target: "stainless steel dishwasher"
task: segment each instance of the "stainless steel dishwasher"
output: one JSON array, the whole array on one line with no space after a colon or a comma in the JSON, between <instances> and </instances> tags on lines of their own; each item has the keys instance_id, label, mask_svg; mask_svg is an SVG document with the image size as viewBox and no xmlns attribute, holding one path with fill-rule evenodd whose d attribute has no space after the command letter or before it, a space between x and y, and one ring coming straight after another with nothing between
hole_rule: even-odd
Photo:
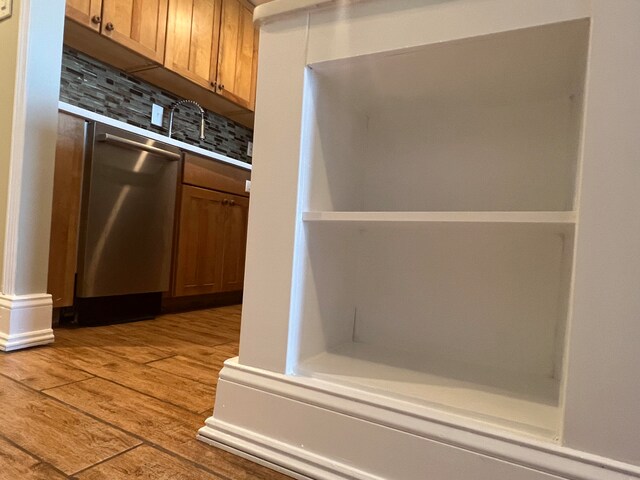
<instances>
[{"instance_id":1,"label":"stainless steel dishwasher","mask_svg":"<svg viewBox=\"0 0 640 480\"><path fill-rule=\"evenodd\" d=\"M158 313L162 292L168 290L169 284L176 192L181 154L178 148L99 123L91 123L88 127L83 180L76 296L76 309L78 322L88 324L148 318Z\"/></svg>"}]
</instances>

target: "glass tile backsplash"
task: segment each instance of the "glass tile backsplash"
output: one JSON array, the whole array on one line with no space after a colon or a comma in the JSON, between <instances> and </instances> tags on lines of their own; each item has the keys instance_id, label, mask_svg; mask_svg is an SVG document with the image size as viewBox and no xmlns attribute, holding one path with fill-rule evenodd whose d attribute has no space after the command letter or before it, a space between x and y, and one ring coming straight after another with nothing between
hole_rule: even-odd
<instances>
[{"instance_id":1,"label":"glass tile backsplash","mask_svg":"<svg viewBox=\"0 0 640 480\"><path fill-rule=\"evenodd\" d=\"M65 46L63 52L60 98L64 102L158 133L166 135L167 131L169 107L180 98L174 95ZM252 140L254 131L208 110L206 117L205 140L201 141L199 135L200 115L196 108L187 105L177 109L174 116L173 137L187 143L211 150L244 162L251 163L251 158L246 155L248 142ZM153 102L165 108L164 128L151 125L151 107Z\"/></svg>"}]
</instances>

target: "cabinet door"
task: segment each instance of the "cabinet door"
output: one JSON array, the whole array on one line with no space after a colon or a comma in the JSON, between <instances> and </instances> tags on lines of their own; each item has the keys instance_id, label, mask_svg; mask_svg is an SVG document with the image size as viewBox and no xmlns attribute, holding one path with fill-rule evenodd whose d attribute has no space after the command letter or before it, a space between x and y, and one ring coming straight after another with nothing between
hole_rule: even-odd
<instances>
[{"instance_id":1,"label":"cabinet door","mask_svg":"<svg viewBox=\"0 0 640 480\"><path fill-rule=\"evenodd\" d=\"M220 29L221 0L170 0L167 27L167 39L164 66L169 69L208 89L213 89L216 78Z\"/></svg>"},{"instance_id":2,"label":"cabinet door","mask_svg":"<svg viewBox=\"0 0 640 480\"><path fill-rule=\"evenodd\" d=\"M168 0L103 0L102 34L128 48L158 63L163 63L166 29Z\"/></svg>"},{"instance_id":3,"label":"cabinet door","mask_svg":"<svg viewBox=\"0 0 640 480\"><path fill-rule=\"evenodd\" d=\"M245 263L247 232L249 199L245 197L231 195L227 195L225 218L223 234L222 278L221 287L221 291L237 291L243 289L244 269Z\"/></svg>"},{"instance_id":4,"label":"cabinet door","mask_svg":"<svg viewBox=\"0 0 640 480\"><path fill-rule=\"evenodd\" d=\"M66 0L66 16L77 22L94 30L98 31L100 27L100 20L102 0Z\"/></svg>"},{"instance_id":5,"label":"cabinet door","mask_svg":"<svg viewBox=\"0 0 640 480\"><path fill-rule=\"evenodd\" d=\"M217 85L218 93L240 105L246 108L252 108L253 102L255 57L257 52L258 38L258 33L253 24L253 8L243 0L222 0L222 17L218 66Z\"/></svg>"},{"instance_id":6,"label":"cabinet door","mask_svg":"<svg viewBox=\"0 0 640 480\"><path fill-rule=\"evenodd\" d=\"M201 188L183 185L180 212L178 250L175 273L175 296L195 295L219 292L222 268L221 260L223 253L223 234L226 207L222 202L227 196L221 193Z\"/></svg>"},{"instance_id":7,"label":"cabinet door","mask_svg":"<svg viewBox=\"0 0 640 480\"><path fill-rule=\"evenodd\" d=\"M61 113L59 116L55 163L52 208L49 261L48 282L47 290L52 296L54 308L73 305L78 241L78 235L85 128L85 120L77 117Z\"/></svg>"}]
</instances>

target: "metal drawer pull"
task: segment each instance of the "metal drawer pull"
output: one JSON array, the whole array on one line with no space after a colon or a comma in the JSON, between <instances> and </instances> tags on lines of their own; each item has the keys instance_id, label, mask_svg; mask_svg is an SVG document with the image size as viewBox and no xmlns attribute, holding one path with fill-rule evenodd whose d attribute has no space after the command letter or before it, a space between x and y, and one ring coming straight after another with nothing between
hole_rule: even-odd
<instances>
[{"instance_id":1,"label":"metal drawer pull","mask_svg":"<svg viewBox=\"0 0 640 480\"><path fill-rule=\"evenodd\" d=\"M172 152L156 147L148 145L138 142L121 137L104 133L106 134L100 134L96 136L97 141L118 144L133 148L142 150L177 161L181 158L182 155Z\"/></svg>"}]
</instances>

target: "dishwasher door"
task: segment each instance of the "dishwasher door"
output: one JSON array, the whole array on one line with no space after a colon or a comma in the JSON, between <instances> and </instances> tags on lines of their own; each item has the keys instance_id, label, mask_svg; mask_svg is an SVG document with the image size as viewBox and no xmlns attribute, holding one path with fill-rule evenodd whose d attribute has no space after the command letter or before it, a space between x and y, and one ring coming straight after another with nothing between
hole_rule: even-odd
<instances>
[{"instance_id":1,"label":"dishwasher door","mask_svg":"<svg viewBox=\"0 0 640 480\"><path fill-rule=\"evenodd\" d=\"M83 184L76 297L97 297L167 291L169 282L176 193L180 155L179 149L105 125L97 123L89 126L87 138L85 168Z\"/></svg>"}]
</instances>

